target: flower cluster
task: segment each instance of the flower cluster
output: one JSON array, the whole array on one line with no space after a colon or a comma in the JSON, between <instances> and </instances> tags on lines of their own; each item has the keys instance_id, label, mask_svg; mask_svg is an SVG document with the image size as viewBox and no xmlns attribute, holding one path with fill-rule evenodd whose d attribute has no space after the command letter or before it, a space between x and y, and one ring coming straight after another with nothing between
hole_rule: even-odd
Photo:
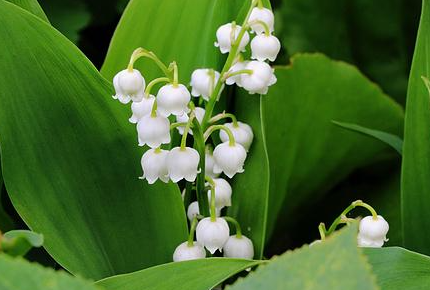
<instances>
[{"instance_id":1,"label":"flower cluster","mask_svg":"<svg viewBox=\"0 0 430 290\"><path fill-rule=\"evenodd\" d=\"M143 174L140 178L152 184L158 181L176 183L185 179L184 202L188 205L187 216L190 222L189 240L178 245L173 255L173 261L181 261L206 257L206 250L213 254L218 250L228 257L253 259L254 253L252 241L242 234L239 223L231 217L222 215L224 208L231 206L233 191L228 179L244 171L245 160L253 142L254 135L252 129L248 124L238 121L234 114L223 112L213 115L215 106L225 86L235 84L253 94L267 94L269 87L277 82L274 71L266 61L274 61L281 48L279 40L273 35L274 27L274 16L271 10L263 7L261 0L253 0L243 25L238 25L234 22L222 25L217 31L215 45L223 55L229 53L221 73L211 68L199 68L193 71L190 78L189 86L179 82L179 70L175 61L166 66L154 53L141 48L136 49L131 56L128 67L117 74L113 80L115 91L113 98L124 104L132 102L130 122L137 126L138 145L148 147L141 160ZM165 75L146 84L143 74L134 68L134 63L141 57L151 58ZM250 43L251 59L245 60L243 54ZM234 225L237 234L230 235L229 223ZM180 144L175 144L174 134L181 136ZM193 144L187 140L191 135L194 140ZM150 92L157 87L158 91L154 95ZM218 138L211 138L218 131ZM191 202L194 195L197 201Z\"/></svg>"}]
</instances>

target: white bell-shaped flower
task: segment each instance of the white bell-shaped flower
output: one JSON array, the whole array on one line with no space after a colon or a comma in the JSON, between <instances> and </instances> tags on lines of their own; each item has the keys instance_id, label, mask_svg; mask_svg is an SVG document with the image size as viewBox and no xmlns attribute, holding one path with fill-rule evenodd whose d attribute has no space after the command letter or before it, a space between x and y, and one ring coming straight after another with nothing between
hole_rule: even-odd
<instances>
[{"instance_id":1,"label":"white bell-shaped flower","mask_svg":"<svg viewBox=\"0 0 430 290\"><path fill-rule=\"evenodd\" d=\"M191 222L194 218L200 214L198 202L196 201L193 202L189 204L187 211L187 216L190 221ZM217 208L216 209L216 215L218 218L221 214L221 209Z\"/></svg>"},{"instance_id":2,"label":"white bell-shaped flower","mask_svg":"<svg viewBox=\"0 0 430 290\"><path fill-rule=\"evenodd\" d=\"M236 142L240 144L244 147L246 151L249 151L249 149L252 143L254 137L252 129L248 124L240 122L237 122L237 126L234 125L234 123L225 123L224 126L226 126L232 133L234 137ZM227 134L224 130L220 130L219 136L222 141L222 142L226 142L230 139L229 138Z\"/></svg>"},{"instance_id":3,"label":"white bell-shaped flower","mask_svg":"<svg viewBox=\"0 0 430 290\"><path fill-rule=\"evenodd\" d=\"M155 96L151 95L143 97L143 99L139 102L133 102L131 105L132 115L129 119L129 122L135 124L144 116L150 114L155 100Z\"/></svg>"},{"instance_id":4,"label":"white bell-shaped flower","mask_svg":"<svg viewBox=\"0 0 430 290\"><path fill-rule=\"evenodd\" d=\"M194 149L189 147L186 147L183 149L179 147L174 147L169 153L167 159L167 165L170 178L175 183L183 179L184 179L190 182L194 182L199 171L198 167L200 159L199 153Z\"/></svg>"},{"instance_id":5,"label":"white bell-shaped flower","mask_svg":"<svg viewBox=\"0 0 430 290\"><path fill-rule=\"evenodd\" d=\"M227 207L231 206L232 187L230 185L225 179L219 178L215 178L217 179L213 179L213 180L215 184L215 207L218 209L222 209L223 207ZM210 204L211 199L211 195L212 191L208 189L208 198Z\"/></svg>"},{"instance_id":6,"label":"white bell-shaped flower","mask_svg":"<svg viewBox=\"0 0 430 290\"><path fill-rule=\"evenodd\" d=\"M157 109L160 114L167 117L172 114L178 116L180 116L189 111L188 106L191 96L188 90L184 85L180 84L176 86L171 84L169 84L160 88L157 94L157 105L158 105Z\"/></svg>"},{"instance_id":7,"label":"white bell-shaped flower","mask_svg":"<svg viewBox=\"0 0 430 290\"><path fill-rule=\"evenodd\" d=\"M210 176L208 177L215 178L217 177L221 174L219 173L215 173L214 170L215 162L212 151L206 150L205 157L205 175Z\"/></svg>"},{"instance_id":8,"label":"white bell-shaped flower","mask_svg":"<svg viewBox=\"0 0 430 290\"><path fill-rule=\"evenodd\" d=\"M145 152L142 157L141 162L142 167L143 171L143 175L140 179L146 179L150 185L154 183L159 179L166 183L169 181L167 166L167 159L168 151L158 148L155 149L150 149Z\"/></svg>"},{"instance_id":9,"label":"white bell-shaped flower","mask_svg":"<svg viewBox=\"0 0 430 290\"><path fill-rule=\"evenodd\" d=\"M254 255L254 249L252 241L250 239L243 235L242 234L240 238L235 235L231 235L228 239L223 248L224 257L232 258L253 259Z\"/></svg>"},{"instance_id":10,"label":"white bell-shaped flower","mask_svg":"<svg viewBox=\"0 0 430 290\"><path fill-rule=\"evenodd\" d=\"M357 238L358 246L363 247L383 247L384 242L388 241L386 235L389 230L389 225L385 219L382 216L378 215L376 220L371 216L367 216L363 218L360 222L359 226L359 230Z\"/></svg>"},{"instance_id":11,"label":"white bell-shaped flower","mask_svg":"<svg viewBox=\"0 0 430 290\"><path fill-rule=\"evenodd\" d=\"M263 33L265 30L263 25L255 21L261 21L265 23L268 27L271 33L272 32L274 31L274 20L275 18L273 13L270 9L264 8L255 7L252 11L249 18L248 23L250 23L251 30L256 33L259 34Z\"/></svg>"},{"instance_id":12,"label":"white bell-shaped flower","mask_svg":"<svg viewBox=\"0 0 430 290\"><path fill-rule=\"evenodd\" d=\"M243 166L247 155L245 148L240 144L236 142L235 145L230 145L229 142L225 142L216 146L214 150L213 155L215 160L214 171L215 173L219 173L224 172L231 179L236 173L240 173L244 172Z\"/></svg>"},{"instance_id":13,"label":"white bell-shaped flower","mask_svg":"<svg viewBox=\"0 0 430 290\"><path fill-rule=\"evenodd\" d=\"M272 35L266 35L265 33L255 36L251 42L251 46L252 54L251 58L256 60L261 61L269 60L273 62L277 57L278 53L279 53L281 48L281 44L278 38Z\"/></svg>"},{"instance_id":14,"label":"white bell-shaped flower","mask_svg":"<svg viewBox=\"0 0 430 290\"><path fill-rule=\"evenodd\" d=\"M228 23L219 27L216 33L217 42L215 42L215 46L220 48L221 53L224 54L230 52L233 43L237 38L242 28L242 27L238 25L234 25L235 27L233 32L233 23ZM249 42L250 38L248 32L245 32L239 45L239 51L244 51L246 46Z\"/></svg>"},{"instance_id":15,"label":"white bell-shaped flower","mask_svg":"<svg viewBox=\"0 0 430 290\"><path fill-rule=\"evenodd\" d=\"M173 256L173 261L176 262L192 260L205 258L206 256L206 252L203 246L201 245L197 242L193 242L192 246L188 245L188 242L185 242L181 244L175 249Z\"/></svg>"},{"instance_id":16,"label":"white bell-shaped flower","mask_svg":"<svg viewBox=\"0 0 430 290\"><path fill-rule=\"evenodd\" d=\"M149 113L141 118L137 125L138 136L139 146L143 146L146 144L152 148L156 148L163 144L167 144L171 142L170 131L170 124L169 120L165 117L159 116L153 116Z\"/></svg>"},{"instance_id":17,"label":"white bell-shaped flower","mask_svg":"<svg viewBox=\"0 0 430 290\"><path fill-rule=\"evenodd\" d=\"M220 76L220 73L214 70L212 75L210 69L196 69L192 74L190 84L192 87L191 95L195 97L202 96L204 100L208 101L210 96L218 81Z\"/></svg>"},{"instance_id":18,"label":"white bell-shaped flower","mask_svg":"<svg viewBox=\"0 0 430 290\"><path fill-rule=\"evenodd\" d=\"M229 71L230 74L239 71L244 70L248 62L249 61L238 61L232 65ZM229 77L226 79L226 83L227 85L231 85L235 84L240 87L242 87L241 80L242 75L236 75L234 76Z\"/></svg>"},{"instance_id":19,"label":"white bell-shaped flower","mask_svg":"<svg viewBox=\"0 0 430 290\"><path fill-rule=\"evenodd\" d=\"M274 76L274 71L267 63L259 61L251 61L246 65L246 69L252 71L252 74L243 74L241 77L241 83L244 89L248 91L251 95L256 93L261 94L267 94L268 90L268 87L276 83L277 80L275 74Z\"/></svg>"},{"instance_id":20,"label":"white bell-shaped flower","mask_svg":"<svg viewBox=\"0 0 430 290\"><path fill-rule=\"evenodd\" d=\"M201 123L205 114L205 109L198 107L197 106L194 110L195 116L198 122ZM189 118L188 114L183 114L182 116L178 116L176 117L176 121L179 123L187 123L189 119ZM186 126L179 126L181 127L177 127L177 129L179 132L179 134L183 135L185 127ZM193 135L192 129L191 131L190 129L189 134Z\"/></svg>"},{"instance_id":21,"label":"white bell-shaped flower","mask_svg":"<svg viewBox=\"0 0 430 290\"><path fill-rule=\"evenodd\" d=\"M144 95L145 85L146 85L145 80L139 71L135 69L131 72L127 69L125 69L116 74L113 79L113 83L115 91L114 99L118 99L121 103L126 104L130 102L131 100L135 102L139 102L143 99Z\"/></svg>"},{"instance_id":22,"label":"white bell-shaped flower","mask_svg":"<svg viewBox=\"0 0 430 290\"><path fill-rule=\"evenodd\" d=\"M202 245L212 254L213 254L218 248L221 252L224 245L229 237L229 227L226 221L222 218L217 218L213 222L210 217L208 217L201 220L198 224L196 228L196 233L197 241Z\"/></svg>"}]
</instances>

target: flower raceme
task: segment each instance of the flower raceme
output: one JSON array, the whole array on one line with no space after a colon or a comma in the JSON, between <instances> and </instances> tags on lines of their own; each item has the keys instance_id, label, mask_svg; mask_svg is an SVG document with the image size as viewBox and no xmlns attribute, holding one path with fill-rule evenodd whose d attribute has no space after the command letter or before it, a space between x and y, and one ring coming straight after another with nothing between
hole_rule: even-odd
<instances>
[{"instance_id":1,"label":"flower raceme","mask_svg":"<svg viewBox=\"0 0 430 290\"><path fill-rule=\"evenodd\" d=\"M136 125L139 145L145 148L141 161L143 174L140 178L151 184L161 181L179 183L183 187L190 228L188 241L178 245L173 255L173 261L181 261L206 257L205 247L212 255L216 250L224 250L224 256L252 259L254 255L252 241L241 234L239 223L229 216L220 217L222 208L232 205L232 188L227 178L232 178L237 174L244 172L245 161L254 137L252 129L248 124L238 121L233 114L224 112L213 117L214 108L226 85L236 85L245 89L251 94L266 94L271 86L276 83L274 71L267 62L275 60L280 50L279 40L274 36L274 17L272 12L254 0L250 6L246 18L240 26L234 22L224 24L217 29L215 46L224 54L229 54L221 73L212 68L196 68L188 78L190 87L180 83L179 71L176 61L166 65L154 53L138 47L132 54L127 68L117 73L113 79L115 94L113 98L124 104L131 102L131 115L129 122ZM163 74L147 84L140 71L134 68L136 60L146 57L153 60ZM227 221L235 224L237 234L231 237ZM245 59L241 52L251 49L251 59ZM219 139L212 135L216 130L220 130ZM150 93L161 82L158 92ZM190 200L192 196L197 196L197 201ZM193 241L195 233L197 241ZM231 122L224 120L230 118Z\"/></svg>"}]
</instances>

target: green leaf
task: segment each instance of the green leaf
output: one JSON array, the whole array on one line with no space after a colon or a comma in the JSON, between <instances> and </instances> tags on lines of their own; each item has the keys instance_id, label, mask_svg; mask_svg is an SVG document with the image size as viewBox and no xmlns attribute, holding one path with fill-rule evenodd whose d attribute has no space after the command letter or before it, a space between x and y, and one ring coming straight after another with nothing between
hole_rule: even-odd
<instances>
[{"instance_id":1,"label":"green leaf","mask_svg":"<svg viewBox=\"0 0 430 290\"><path fill-rule=\"evenodd\" d=\"M44 246L57 262L72 273L98 279L116 274L129 272L170 261L175 247L187 238L186 218L178 187L174 184L158 184L151 186L137 178L142 174L140 163L142 151L138 146L135 127L128 122L129 108L112 99L112 87L76 47L53 28L27 12L7 2L0 0L0 40L2 52L0 56L0 71L7 72L0 80L2 91L0 98L0 137L3 177L8 193L15 208L31 230L43 234L45 238Z\"/></svg>"},{"instance_id":2,"label":"green leaf","mask_svg":"<svg viewBox=\"0 0 430 290\"><path fill-rule=\"evenodd\" d=\"M300 249L287 252L281 256L274 258L266 266L261 266L253 273L249 274L246 278L238 280L232 287L226 287L230 290L244 290L269 289L273 290L290 289L334 289L365 290L378 289L369 266L356 243L357 227L353 225L330 237L326 241L310 247L306 245Z\"/></svg>"},{"instance_id":3,"label":"green leaf","mask_svg":"<svg viewBox=\"0 0 430 290\"><path fill-rule=\"evenodd\" d=\"M353 66L340 62L333 61L320 54L306 54L295 57L291 66L276 69L278 83L271 88L263 100L271 179L270 186L268 228L270 233L276 221L280 231L285 233L285 227L300 218L301 210L320 198L327 192L356 169L372 163L388 149L384 144L358 134L351 134L332 125L331 120L343 120L395 134L401 134L403 123L403 112L399 105L382 93L380 89L367 79Z\"/></svg>"},{"instance_id":4,"label":"green leaf","mask_svg":"<svg viewBox=\"0 0 430 290\"><path fill-rule=\"evenodd\" d=\"M49 23L49 21L45 13L42 8L39 4L37 0L6 0L26 10L35 15L41 19Z\"/></svg>"},{"instance_id":5,"label":"green leaf","mask_svg":"<svg viewBox=\"0 0 430 290\"><path fill-rule=\"evenodd\" d=\"M134 290L138 289L153 290L166 289L187 290L191 289L196 290L204 290L211 289L233 275L247 269L263 263L263 261L254 261L239 259L217 258L202 259L189 261L164 264L136 272L107 278L96 283L107 290Z\"/></svg>"},{"instance_id":6,"label":"green leaf","mask_svg":"<svg viewBox=\"0 0 430 290\"><path fill-rule=\"evenodd\" d=\"M260 260L263 256L263 253L266 236L268 208L269 194L269 181L270 177L268 156L266 147L262 108L259 101L265 96L260 97L251 96L241 89L235 99L235 114L238 119L248 124L252 127L254 135L254 140L249 152L245 165L245 172L234 177L233 184L232 207L229 208L228 215L236 217L241 226L243 234L251 238L254 244L255 258Z\"/></svg>"},{"instance_id":7,"label":"green leaf","mask_svg":"<svg viewBox=\"0 0 430 290\"><path fill-rule=\"evenodd\" d=\"M62 271L56 271L46 268L34 263L30 263L21 258L12 258L2 254L0 257L0 271L3 275L0 275L0 289L5 290L87 290L100 290L103 289L94 285L90 282L82 279L74 277Z\"/></svg>"},{"instance_id":8,"label":"green leaf","mask_svg":"<svg viewBox=\"0 0 430 290\"><path fill-rule=\"evenodd\" d=\"M402 155L402 151L403 141L401 138L396 135L385 132L364 127L356 124L340 122L336 121L331 121L335 124L343 128L369 136L381 141L388 145L394 149L401 155Z\"/></svg>"},{"instance_id":9,"label":"green leaf","mask_svg":"<svg viewBox=\"0 0 430 290\"><path fill-rule=\"evenodd\" d=\"M430 78L430 4L428 0L424 0L423 3L421 18L409 82L406 109L402 172L401 196L402 200L402 220L404 236L404 245L408 248L426 254L430 254L430 232L423 230L430 227L430 219L422 217L427 215L430 204L430 106L429 91L422 77Z\"/></svg>"},{"instance_id":10,"label":"green leaf","mask_svg":"<svg viewBox=\"0 0 430 290\"><path fill-rule=\"evenodd\" d=\"M370 249L365 249L364 252L367 256L369 262L372 266L373 273L376 275L378 284L381 288L381 290L402 290L406 289L423 290L430 288L430 257L398 247L388 247L390 248Z\"/></svg>"},{"instance_id":11,"label":"green leaf","mask_svg":"<svg viewBox=\"0 0 430 290\"><path fill-rule=\"evenodd\" d=\"M12 256L24 256L31 248L36 247L41 247L43 244L43 235L31 231L25 230L11 230L13 231L6 232L3 236L1 240L1 249L6 253Z\"/></svg>"}]
</instances>

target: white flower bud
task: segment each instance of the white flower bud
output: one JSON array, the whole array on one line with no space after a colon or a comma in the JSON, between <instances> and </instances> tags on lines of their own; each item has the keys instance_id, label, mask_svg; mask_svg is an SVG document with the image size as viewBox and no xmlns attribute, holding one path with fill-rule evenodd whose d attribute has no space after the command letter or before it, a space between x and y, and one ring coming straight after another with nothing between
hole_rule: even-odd
<instances>
[{"instance_id":1,"label":"white flower bud","mask_svg":"<svg viewBox=\"0 0 430 290\"><path fill-rule=\"evenodd\" d=\"M203 246L202 246L197 242L193 242L193 245L191 246L188 245L188 242L185 242L181 244L175 249L173 256L173 261L176 262L192 260L205 258L206 256L206 252Z\"/></svg>"},{"instance_id":2,"label":"white flower bud","mask_svg":"<svg viewBox=\"0 0 430 290\"><path fill-rule=\"evenodd\" d=\"M248 62L249 61L239 61L234 64L231 67L229 71L229 74L242 70L244 70ZM241 80L241 76L243 75L237 75L229 77L226 80L226 84L228 85L232 85L236 83L237 86L242 87Z\"/></svg>"},{"instance_id":3,"label":"white flower bud","mask_svg":"<svg viewBox=\"0 0 430 290\"><path fill-rule=\"evenodd\" d=\"M243 235L242 234L240 238L235 235L231 235L228 239L223 248L224 253L224 257L232 258L253 259L254 255L254 250L252 241L250 239Z\"/></svg>"},{"instance_id":4,"label":"white flower bud","mask_svg":"<svg viewBox=\"0 0 430 290\"><path fill-rule=\"evenodd\" d=\"M135 102L140 102L144 96L145 84L146 86L145 80L139 71L134 69L131 73L128 69L123 70L116 74L113 80L113 84L115 89L115 96L113 96L114 99L118 99L121 103L126 104L132 100Z\"/></svg>"},{"instance_id":5,"label":"white flower bud","mask_svg":"<svg viewBox=\"0 0 430 290\"><path fill-rule=\"evenodd\" d=\"M251 94L256 94L254 93L263 94L267 94L268 87L276 83L277 80L275 74L274 76L274 71L267 63L259 61L251 61L246 65L246 69L254 71L252 74L243 74L241 77L241 81L243 88Z\"/></svg>"},{"instance_id":6,"label":"white flower bud","mask_svg":"<svg viewBox=\"0 0 430 290\"><path fill-rule=\"evenodd\" d=\"M275 60L281 48L281 44L279 40L275 36L271 35L260 34L260 35L255 36L251 42L251 46L252 54L251 58L260 61L264 61L267 59L271 61Z\"/></svg>"},{"instance_id":7,"label":"white flower bud","mask_svg":"<svg viewBox=\"0 0 430 290\"><path fill-rule=\"evenodd\" d=\"M187 211L187 216L190 221L191 221L197 216L200 214L198 202L196 201L193 202L189 204ZM218 218L221 214L221 209L217 208L216 209L216 215Z\"/></svg>"},{"instance_id":8,"label":"white flower bud","mask_svg":"<svg viewBox=\"0 0 430 290\"><path fill-rule=\"evenodd\" d=\"M359 226L359 230L357 238L358 246L363 247L382 247L385 241L388 241L386 235L389 230L389 225L386 221L382 216L378 215L377 220L373 219L373 216L367 216L363 218L360 222Z\"/></svg>"},{"instance_id":9,"label":"white flower bud","mask_svg":"<svg viewBox=\"0 0 430 290\"><path fill-rule=\"evenodd\" d=\"M160 88L157 94L157 105L158 105L157 109L160 114L167 117L172 114L178 116L180 116L189 111L188 106L191 96L189 92L185 86L181 84L176 86L169 84Z\"/></svg>"},{"instance_id":10,"label":"white flower bud","mask_svg":"<svg viewBox=\"0 0 430 290\"><path fill-rule=\"evenodd\" d=\"M235 127L233 123L225 123L224 126L226 126L232 133L234 137L236 142L240 144L244 147L246 151L249 151L249 149L252 143L254 135L252 129L248 124L240 122L237 122L237 127L236 125ZM219 136L222 141L222 142L226 142L230 140L227 134L224 130L220 130Z\"/></svg>"},{"instance_id":11,"label":"white flower bud","mask_svg":"<svg viewBox=\"0 0 430 290\"><path fill-rule=\"evenodd\" d=\"M197 69L192 73L190 85L192 86L191 94L195 97L202 96L204 100L208 101L210 96L218 81L220 76L220 72L214 71L214 75L211 75L210 69Z\"/></svg>"},{"instance_id":12,"label":"white flower bud","mask_svg":"<svg viewBox=\"0 0 430 290\"><path fill-rule=\"evenodd\" d=\"M142 167L143 171L143 175L140 179L146 179L149 184L153 184L158 179L159 179L166 183L170 180L169 179L166 160L167 160L168 151L157 148L158 149L151 149L146 151L142 157L141 162Z\"/></svg>"},{"instance_id":13,"label":"white flower bud","mask_svg":"<svg viewBox=\"0 0 430 290\"><path fill-rule=\"evenodd\" d=\"M137 125L138 137L139 142L139 146L143 146L146 144L152 148L157 148L162 144L166 144L170 143L171 139L170 134L170 124L169 120L165 117L159 116L151 116L151 113L141 118Z\"/></svg>"},{"instance_id":14,"label":"white flower bud","mask_svg":"<svg viewBox=\"0 0 430 290\"><path fill-rule=\"evenodd\" d=\"M147 96L146 96L139 102L133 102L131 105L132 115L129 119L129 122L135 124L139 121L142 117L151 113L155 98L155 96L151 95Z\"/></svg>"},{"instance_id":15,"label":"white flower bud","mask_svg":"<svg viewBox=\"0 0 430 290\"><path fill-rule=\"evenodd\" d=\"M229 142L225 142L216 146L214 150L213 155L215 160L214 171L215 173L219 173L224 172L231 179L236 173L240 173L244 172L243 166L247 155L245 148L241 144L237 143L234 145L230 145Z\"/></svg>"},{"instance_id":16,"label":"white flower bud","mask_svg":"<svg viewBox=\"0 0 430 290\"><path fill-rule=\"evenodd\" d=\"M196 107L194 111L195 115L196 118L199 123L201 123L203 119L205 113L205 109L198 107ZM179 123L187 123L189 119L189 118L188 114L183 114L182 116L178 116L176 117L176 121ZM177 127L177 129L179 132L179 134L183 135L185 127L186 126L179 126L181 127ZM190 129L189 134L193 135L192 129L191 131Z\"/></svg>"},{"instance_id":17,"label":"white flower bud","mask_svg":"<svg viewBox=\"0 0 430 290\"><path fill-rule=\"evenodd\" d=\"M169 175L171 179L175 183L183 179L184 179L190 182L194 182L199 171L198 167L200 159L199 153L195 149L187 147L183 149L176 147L171 150L168 155L167 160L167 164Z\"/></svg>"},{"instance_id":18,"label":"white flower bud","mask_svg":"<svg viewBox=\"0 0 430 290\"><path fill-rule=\"evenodd\" d=\"M220 48L221 53L224 54L230 52L233 43L237 38L240 32L242 27L238 25L235 25L235 30L233 33L233 27L232 23L228 23L219 27L216 33L217 41L216 43L215 41L215 46ZM249 42L250 38L248 32L245 32L240 43L239 47L239 51L244 51L246 46Z\"/></svg>"},{"instance_id":19,"label":"white flower bud","mask_svg":"<svg viewBox=\"0 0 430 290\"><path fill-rule=\"evenodd\" d=\"M210 176L208 177L215 178L217 177L221 174L219 173L215 173L214 171L215 161L212 152L208 150L206 150L205 157L205 175Z\"/></svg>"},{"instance_id":20,"label":"white flower bud","mask_svg":"<svg viewBox=\"0 0 430 290\"><path fill-rule=\"evenodd\" d=\"M220 178L213 179L213 180L215 184L215 204L216 208L221 209L224 207L228 207L231 206L231 202L232 188L228 182L224 179ZM208 196L209 204L211 201L211 190L208 190Z\"/></svg>"},{"instance_id":21,"label":"white flower bud","mask_svg":"<svg viewBox=\"0 0 430 290\"><path fill-rule=\"evenodd\" d=\"M215 221L211 221L210 216L201 220L198 224L196 229L196 233L197 241L205 247L212 255L218 248L221 252L225 243L229 237L229 227L226 221L222 218L218 218L217 217Z\"/></svg>"},{"instance_id":22,"label":"white flower bud","mask_svg":"<svg viewBox=\"0 0 430 290\"><path fill-rule=\"evenodd\" d=\"M270 32L274 32L274 18L275 18L273 13L270 9L264 8L255 7L252 11L249 18L248 23L252 24L250 26L253 32L260 34L264 32L265 30L263 25L259 23L256 23L256 21L261 21L265 23L269 28Z\"/></svg>"}]
</instances>

